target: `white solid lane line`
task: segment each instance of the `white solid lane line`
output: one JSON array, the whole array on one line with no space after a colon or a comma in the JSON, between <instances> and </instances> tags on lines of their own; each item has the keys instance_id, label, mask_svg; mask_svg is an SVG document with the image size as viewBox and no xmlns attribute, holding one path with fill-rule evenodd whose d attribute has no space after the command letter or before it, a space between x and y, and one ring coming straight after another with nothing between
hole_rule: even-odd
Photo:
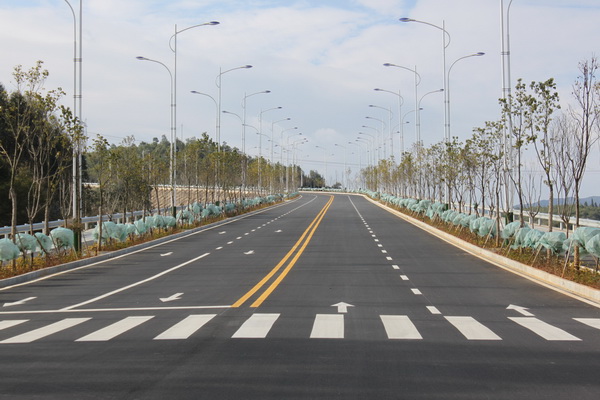
<instances>
[{"instance_id":1,"label":"white solid lane line","mask_svg":"<svg viewBox=\"0 0 600 400\"><path fill-rule=\"evenodd\" d=\"M209 321L217 315L215 314L200 314L198 315L190 315L184 319L161 334L155 337L154 340L180 340L189 338L194 333L205 325Z\"/></svg>"},{"instance_id":2,"label":"white solid lane line","mask_svg":"<svg viewBox=\"0 0 600 400\"><path fill-rule=\"evenodd\" d=\"M23 343L29 343L77 325L87 321L92 318L67 318L52 324L28 332L5 340L0 343L6 344Z\"/></svg>"},{"instance_id":3,"label":"white solid lane line","mask_svg":"<svg viewBox=\"0 0 600 400\"><path fill-rule=\"evenodd\" d=\"M280 314L265 314L255 313L247 320L244 323L235 333L231 338L265 338Z\"/></svg>"},{"instance_id":4,"label":"white solid lane line","mask_svg":"<svg viewBox=\"0 0 600 400\"><path fill-rule=\"evenodd\" d=\"M540 320L534 317L510 317L509 319L526 328L545 339L549 341L579 341L582 340L561 329Z\"/></svg>"},{"instance_id":5,"label":"white solid lane line","mask_svg":"<svg viewBox=\"0 0 600 400\"><path fill-rule=\"evenodd\" d=\"M317 314L313 326L310 336L310 338L335 339L344 339L344 315L340 314Z\"/></svg>"},{"instance_id":6,"label":"white solid lane line","mask_svg":"<svg viewBox=\"0 0 600 400\"><path fill-rule=\"evenodd\" d=\"M408 316L402 315L380 315L383 324L389 339L398 339L415 340L422 339L422 337Z\"/></svg>"},{"instance_id":7,"label":"white solid lane line","mask_svg":"<svg viewBox=\"0 0 600 400\"><path fill-rule=\"evenodd\" d=\"M503 340L488 328L471 317L459 316L446 316L445 318L469 340Z\"/></svg>"},{"instance_id":8,"label":"white solid lane line","mask_svg":"<svg viewBox=\"0 0 600 400\"><path fill-rule=\"evenodd\" d=\"M209 255L211 253L206 253L202 255L171 268L148 278L134 283L116 290L110 292L94 298L62 309L60 310L69 310L83 306L97 301L137 286L148 282L158 278L169 273L201 259Z\"/></svg>"},{"instance_id":9,"label":"white solid lane line","mask_svg":"<svg viewBox=\"0 0 600 400\"><path fill-rule=\"evenodd\" d=\"M131 316L123 319L108 326L76 340L77 342L96 341L107 341L136 327L153 318L153 316Z\"/></svg>"}]
</instances>

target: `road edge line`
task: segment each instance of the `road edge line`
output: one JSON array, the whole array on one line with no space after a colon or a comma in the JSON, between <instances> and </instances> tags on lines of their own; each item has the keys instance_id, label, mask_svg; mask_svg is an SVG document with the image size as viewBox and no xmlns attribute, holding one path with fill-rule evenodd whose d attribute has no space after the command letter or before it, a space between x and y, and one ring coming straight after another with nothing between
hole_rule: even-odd
<instances>
[{"instance_id":1,"label":"road edge line","mask_svg":"<svg viewBox=\"0 0 600 400\"><path fill-rule=\"evenodd\" d=\"M365 199L421 229L470 254L491 264L525 278L533 282L551 289L591 305L600 309L600 290L594 289L589 287L557 276L516 261L504 257L485 249L481 248L431 226L419 220L391 208L364 195L362 195Z\"/></svg>"}]
</instances>

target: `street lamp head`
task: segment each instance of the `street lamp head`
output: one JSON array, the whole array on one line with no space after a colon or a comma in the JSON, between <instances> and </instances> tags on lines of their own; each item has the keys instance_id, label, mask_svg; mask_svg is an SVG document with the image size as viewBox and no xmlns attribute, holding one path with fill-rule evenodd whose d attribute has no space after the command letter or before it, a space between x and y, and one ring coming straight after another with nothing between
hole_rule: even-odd
<instances>
[{"instance_id":1,"label":"street lamp head","mask_svg":"<svg viewBox=\"0 0 600 400\"><path fill-rule=\"evenodd\" d=\"M272 92L270 90L266 90L263 92L261 93L267 93L267 94Z\"/></svg>"},{"instance_id":2,"label":"street lamp head","mask_svg":"<svg viewBox=\"0 0 600 400\"><path fill-rule=\"evenodd\" d=\"M218 25L221 23L217 21L212 21L207 24L208 25Z\"/></svg>"},{"instance_id":3,"label":"street lamp head","mask_svg":"<svg viewBox=\"0 0 600 400\"><path fill-rule=\"evenodd\" d=\"M402 22L414 22L415 20L410 18L404 17L402 18L400 18L399 21Z\"/></svg>"},{"instance_id":4,"label":"street lamp head","mask_svg":"<svg viewBox=\"0 0 600 400\"><path fill-rule=\"evenodd\" d=\"M145 57L141 56L137 56L136 59L141 60L149 60Z\"/></svg>"},{"instance_id":5,"label":"street lamp head","mask_svg":"<svg viewBox=\"0 0 600 400\"><path fill-rule=\"evenodd\" d=\"M380 88L376 88L373 90L378 91L382 91L384 90Z\"/></svg>"},{"instance_id":6,"label":"street lamp head","mask_svg":"<svg viewBox=\"0 0 600 400\"><path fill-rule=\"evenodd\" d=\"M252 65L246 65L241 68L247 68L245 69L252 68Z\"/></svg>"},{"instance_id":7,"label":"street lamp head","mask_svg":"<svg viewBox=\"0 0 600 400\"><path fill-rule=\"evenodd\" d=\"M478 56L482 56L486 54L483 52L478 52L474 55Z\"/></svg>"},{"instance_id":8,"label":"street lamp head","mask_svg":"<svg viewBox=\"0 0 600 400\"><path fill-rule=\"evenodd\" d=\"M392 66L395 66L395 64L389 63L385 63L382 65L388 67Z\"/></svg>"}]
</instances>

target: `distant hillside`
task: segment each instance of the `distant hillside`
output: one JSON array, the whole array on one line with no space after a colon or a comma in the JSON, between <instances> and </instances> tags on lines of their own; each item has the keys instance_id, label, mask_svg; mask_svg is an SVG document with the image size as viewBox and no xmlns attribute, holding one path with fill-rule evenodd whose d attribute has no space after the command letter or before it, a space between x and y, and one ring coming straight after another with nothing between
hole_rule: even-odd
<instances>
[{"instance_id":1,"label":"distant hillside","mask_svg":"<svg viewBox=\"0 0 600 400\"><path fill-rule=\"evenodd\" d=\"M584 205L600 207L600 196L589 196L591 197L581 198L579 204ZM543 207L547 207L549 203L548 199L539 201L539 206ZM564 198L554 199L554 204L564 204ZM575 202L575 199L571 197L567 198L567 202L571 204ZM528 208L531 206L528 204L523 207ZM520 206L516 205L513 207L517 208ZM538 205L536 202L534 205Z\"/></svg>"}]
</instances>

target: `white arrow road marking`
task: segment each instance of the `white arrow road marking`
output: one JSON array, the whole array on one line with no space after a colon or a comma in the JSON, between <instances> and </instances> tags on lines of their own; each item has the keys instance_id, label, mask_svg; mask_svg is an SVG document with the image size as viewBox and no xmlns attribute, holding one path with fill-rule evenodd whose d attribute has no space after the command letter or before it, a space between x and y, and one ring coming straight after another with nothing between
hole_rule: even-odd
<instances>
[{"instance_id":1,"label":"white arrow road marking","mask_svg":"<svg viewBox=\"0 0 600 400\"><path fill-rule=\"evenodd\" d=\"M529 309L521 306L513 305L512 304L508 306L507 309L512 310L514 310L518 312L524 316L529 316L527 317L533 316L535 315L527 311L525 311Z\"/></svg>"},{"instance_id":2,"label":"white arrow road marking","mask_svg":"<svg viewBox=\"0 0 600 400\"><path fill-rule=\"evenodd\" d=\"M250 255L255 253L254 250L251 250L247 252L244 252L245 255Z\"/></svg>"},{"instance_id":3,"label":"white arrow road marking","mask_svg":"<svg viewBox=\"0 0 600 400\"><path fill-rule=\"evenodd\" d=\"M3 307L8 307L17 305L21 305L31 300L36 299L36 297L30 297L19 301L7 303L4 303Z\"/></svg>"},{"instance_id":4,"label":"white arrow road marking","mask_svg":"<svg viewBox=\"0 0 600 400\"><path fill-rule=\"evenodd\" d=\"M281 233L283 231L281 230L278 230L274 232L278 233Z\"/></svg>"},{"instance_id":5,"label":"white arrow road marking","mask_svg":"<svg viewBox=\"0 0 600 400\"><path fill-rule=\"evenodd\" d=\"M169 256L173 254L173 252L169 252L165 253L159 255L162 257Z\"/></svg>"},{"instance_id":6,"label":"white arrow road marking","mask_svg":"<svg viewBox=\"0 0 600 400\"><path fill-rule=\"evenodd\" d=\"M160 298L161 302L169 302L177 300L179 300L183 293L177 293L165 298Z\"/></svg>"},{"instance_id":7,"label":"white arrow road marking","mask_svg":"<svg viewBox=\"0 0 600 400\"><path fill-rule=\"evenodd\" d=\"M347 308L350 307L354 307L353 305L343 302L338 303L331 306L333 307L337 307L338 309L338 313L347 313Z\"/></svg>"}]
</instances>

